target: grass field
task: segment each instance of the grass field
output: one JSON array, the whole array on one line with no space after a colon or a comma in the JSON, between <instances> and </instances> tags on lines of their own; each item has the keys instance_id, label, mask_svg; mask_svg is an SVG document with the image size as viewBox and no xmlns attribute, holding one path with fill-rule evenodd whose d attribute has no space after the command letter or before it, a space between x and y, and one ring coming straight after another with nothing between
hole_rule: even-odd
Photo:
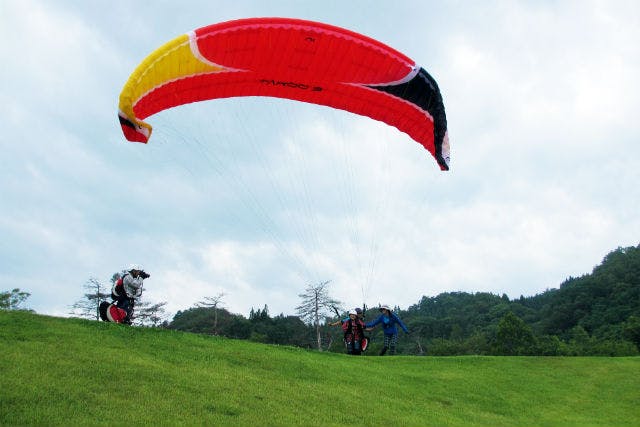
<instances>
[{"instance_id":1,"label":"grass field","mask_svg":"<svg viewBox=\"0 0 640 427\"><path fill-rule=\"evenodd\" d=\"M355 357L156 329L126 327L121 325L74 319L56 318L21 312L0 311L0 425L261 425L484 426L640 426L640 358L458 357Z\"/></svg>"}]
</instances>

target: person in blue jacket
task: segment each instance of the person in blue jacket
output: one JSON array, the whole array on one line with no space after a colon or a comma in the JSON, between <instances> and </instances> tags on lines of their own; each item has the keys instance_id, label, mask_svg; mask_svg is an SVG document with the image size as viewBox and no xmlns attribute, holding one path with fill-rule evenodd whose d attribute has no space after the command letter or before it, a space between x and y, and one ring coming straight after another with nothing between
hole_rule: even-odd
<instances>
[{"instance_id":1,"label":"person in blue jacket","mask_svg":"<svg viewBox=\"0 0 640 427\"><path fill-rule=\"evenodd\" d=\"M391 355L395 354L398 335L396 324L400 325L403 331L408 334L409 332L407 328L398 316L390 310L389 306L383 304L380 308L381 313L379 317L373 321L365 324L366 329L373 328L379 324L383 324L384 340L384 346L378 355L383 356L389 350Z\"/></svg>"}]
</instances>

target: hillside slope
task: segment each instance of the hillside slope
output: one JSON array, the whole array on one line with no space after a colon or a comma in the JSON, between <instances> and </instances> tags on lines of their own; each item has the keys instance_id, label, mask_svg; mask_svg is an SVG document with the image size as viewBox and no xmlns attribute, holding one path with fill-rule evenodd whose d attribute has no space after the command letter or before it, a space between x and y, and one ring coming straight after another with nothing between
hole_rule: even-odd
<instances>
[{"instance_id":1,"label":"hillside slope","mask_svg":"<svg viewBox=\"0 0 640 427\"><path fill-rule=\"evenodd\" d=\"M24 312L0 311L0 425L413 425L489 425L494 426L639 425L640 358L443 357L351 357L339 354L314 352L291 347L280 347L159 329L136 328L83 320L48 317Z\"/></svg>"}]
</instances>

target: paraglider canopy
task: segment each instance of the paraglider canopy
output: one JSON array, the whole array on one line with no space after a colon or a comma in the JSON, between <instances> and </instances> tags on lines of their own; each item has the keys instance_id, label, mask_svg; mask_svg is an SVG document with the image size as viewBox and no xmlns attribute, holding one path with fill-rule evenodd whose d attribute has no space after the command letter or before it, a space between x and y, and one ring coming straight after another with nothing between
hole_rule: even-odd
<instances>
[{"instance_id":1,"label":"paraglider canopy","mask_svg":"<svg viewBox=\"0 0 640 427\"><path fill-rule=\"evenodd\" d=\"M415 140L431 153L442 170L449 170L449 145L445 110L437 83L428 73L405 55L378 41L349 30L321 23L289 18L252 18L219 23L195 30L171 40L148 56L131 74L120 95L119 118L124 135L128 140L147 143L153 128L143 120L160 111L183 104L212 99L245 96L269 96L323 105L369 117L395 127Z\"/></svg>"}]
</instances>

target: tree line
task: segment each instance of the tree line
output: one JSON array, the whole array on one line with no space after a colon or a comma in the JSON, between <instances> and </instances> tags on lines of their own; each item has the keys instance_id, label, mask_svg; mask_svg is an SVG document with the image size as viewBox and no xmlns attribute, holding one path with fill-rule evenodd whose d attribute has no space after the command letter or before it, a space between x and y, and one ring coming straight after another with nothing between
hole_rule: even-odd
<instances>
[{"instance_id":1,"label":"tree line","mask_svg":"<svg viewBox=\"0 0 640 427\"><path fill-rule=\"evenodd\" d=\"M446 292L433 297L422 297L418 303L405 310L396 307L395 311L410 329L410 335L401 337L397 347L400 354L459 355L539 355L556 356L601 355L615 356L638 355L640 348L640 246L619 248L609 253L592 272L576 278L570 277L556 289L550 289L535 296L510 299L506 296L489 293ZM263 309L252 309L248 319L219 308L217 313L222 320L214 332L211 327L212 309L194 308L179 312L167 326L174 329L203 333L208 333L275 344L285 344L317 349L319 336L322 350L342 352L342 329L328 326L337 316L326 316L314 325L313 317L279 315L271 318L266 305ZM375 354L382 341L381 330L371 332L370 354ZM369 321L379 314L374 306L364 313Z\"/></svg>"},{"instance_id":2,"label":"tree line","mask_svg":"<svg viewBox=\"0 0 640 427\"><path fill-rule=\"evenodd\" d=\"M591 273L576 278L571 277L564 281L558 289L550 289L538 295L511 300L505 295L499 296L487 293L445 293L431 298L423 297L419 303L408 308L405 314L408 323L428 345L430 354L491 354L536 355L637 355L640 347L640 245L636 247L619 248L609 253Z\"/></svg>"},{"instance_id":3,"label":"tree line","mask_svg":"<svg viewBox=\"0 0 640 427\"><path fill-rule=\"evenodd\" d=\"M603 260L591 273L566 279L557 289L550 289L535 296L510 299L505 294L454 292L442 293L434 297L423 296L419 302L403 310L396 306L394 310L410 329L410 335L401 337L398 343L398 353L416 355L564 355L568 356L597 355L619 356L638 355L640 350L640 244L636 247L618 248L605 256ZM309 286L300 296L302 302L297 308L297 315L271 315L267 305L258 309L252 308L248 318L230 312L223 307L223 293L207 298L194 307L178 312L169 322L164 311L165 302L153 304L145 301L140 307L137 325L169 328L183 331L215 335L264 343L296 346L338 352L344 352L341 328L328 325L337 319L346 317L346 312L339 309L340 304L328 295L327 282ZM89 279L84 286L84 298L72 306L75 316L99 319L95 303L107 299L110 291L96 279ZM29 297L28 293L15 289L0 293L0 309L15 309ZM376 354L383 341L381 330L370 332L370 354ZM376 306L365 310L366 321L374 319L379 313Z\"/></svg>"}]
</instances>

